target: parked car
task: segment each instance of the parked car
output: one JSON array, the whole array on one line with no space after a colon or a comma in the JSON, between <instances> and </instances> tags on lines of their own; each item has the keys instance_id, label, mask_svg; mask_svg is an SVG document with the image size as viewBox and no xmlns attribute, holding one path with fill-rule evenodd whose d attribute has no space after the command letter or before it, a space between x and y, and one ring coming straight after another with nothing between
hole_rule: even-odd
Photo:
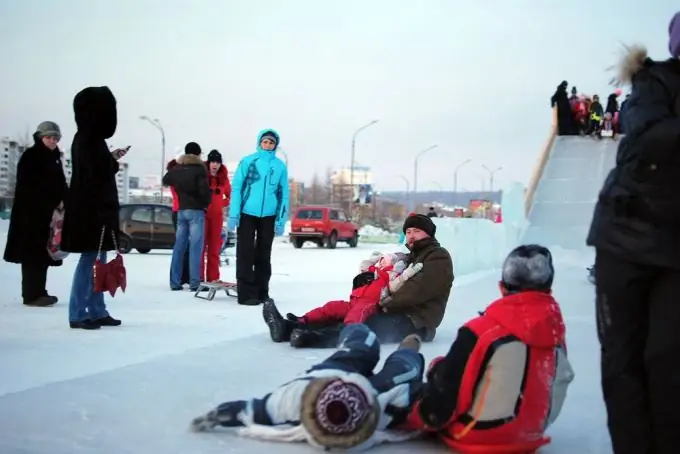
<instances>
[{"instance_id":1,"label":"parked car","mask_svg":"<svg viewBox=\"0 0 680 454\"><path fill-rule=\"evenodd\" d=\"M174 247L176 233L172 219L172 212L171 207L165 205L148 203L140 204L126 204L120 206L120 231L119 250L123 253L129 253L133 248L143 254L147 253L152 249L170 249ZM227 247L235 245L235 236L234 232L228 232Z\"/></svg>"},{"instance_id":2,"label":"parked car","mask_svg":"<svg viewBox=\"0 0 680 454\"><path fill-rule=\"evenodd\" d=\"M350 220L342 209L328 206L301 206L296 211L291 222L291 231L288 237L295 248L301 248L306 241L315 242L320 248L325 246L334 250L338 241L345 242L351 247L357 247L359 238L359 227Z\"/></svg>"}]
</instances>

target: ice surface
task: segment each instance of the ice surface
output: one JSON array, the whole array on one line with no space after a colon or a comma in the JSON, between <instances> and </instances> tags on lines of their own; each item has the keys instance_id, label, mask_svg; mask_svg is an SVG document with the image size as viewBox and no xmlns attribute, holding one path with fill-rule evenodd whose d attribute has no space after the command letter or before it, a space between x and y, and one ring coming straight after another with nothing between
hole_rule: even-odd
<instances>
[{"instance_id":1,"label":"ice surface","mask_svg":"<svg viewBox=\"0 0 680 454\"><path fill-rule=\"evenodd\" d=\"M618 142L608 139L598 140L582 137L563 137L557 137L546 166L543 176L539 182L533 206L529 216L530 225L526 231L527 238L550 247L555 246L576 250L586 249L585 240L593 213L593 209L604 180L610 170L614 166Z\"/></svg>"},{"instance_id":2,"label":"ice surface","mask_svg":"<svg viewBox=\"0 0 680 454\"><path fill-rule=\"evenodd\" d=\"M0 304L0 454L48 454L249 453L315 453L306 445L273 444L239 438L230 433L196 434L187 431L188 421L224 400L260 395L329 354L329 350L295 350L286 345L270 343L259 307L240 307L233 300L219 295L212 303L193 298L189 292L168 292L169 251L155 251L147 255L131 254L125 257L129 275L128 292L108 303L113 316L123 318L124 326L91 332L68 329L66 302L76 256L68 258L63 267L50 270L48 287L63 300L54 308L30 308L20 305L19 267L3 263L0 267L0 282L4 284ZM560 223L541 224L552 213L567 209L580 199L574 195L562 199L553 212L549 206L550 185L542 181L536 197L546 204L537 203L532 213L535 228L527 230L527 240L538 240L540 231L553 251L556 270L555 295L561 303L567 326L569 355L576 374L560 417L549 431L554 443L541 450L541 454L611 454L599 383L599 348L595 330L592 286L586 281L585 268L592 260L584 248L567 247L583 241L583 229L560 229ZM489 221L474 220L463 223L438 219L438 238L453 252L457 275L447 313L435 340L422 348L427 359L447 352L459 326L497 297L498 271L483 271L498 265L517 234ZM360 260L375 250L397 250L397 245L362 245L354 250L341 245L335 250L319 249L311 245L298 250L286 243L277 243L273 255L272 295L284 312L300 313L331 298L344 298ZM439 443L411 442L379 447L371 452L401 454L451 452ZM233 267L222 269L224 279L233 279ZM569 235L581 235L576 241L559 246ZM395 347L385 346L383 358ZM590 210L595 193L589 195ZM556 145L566 151L565 143Z\"/></svg>"}]
</instances>

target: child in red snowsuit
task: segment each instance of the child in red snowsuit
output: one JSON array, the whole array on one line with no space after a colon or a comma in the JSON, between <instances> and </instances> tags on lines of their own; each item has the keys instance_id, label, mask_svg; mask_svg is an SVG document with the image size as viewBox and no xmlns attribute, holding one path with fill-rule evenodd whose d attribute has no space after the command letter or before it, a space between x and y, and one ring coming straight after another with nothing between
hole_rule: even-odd
<instances>
[{"instance_id":1,"label":"child in red snowsuit","mask_svg":"<svg viewBox=\"0 0 680 454\"><path fill-rule=\"evenodd\" d=\"M367 266L365 271L356 276L353 281L353 289L350 295L349 301L343 300L330 301L323 305L308 312L295 320L299 323L315 325L326 325L339 322L346 324L362 323L379 311L380 302L400 287L403 282L417 272L423 265L407 268L403 254L383 254L374 265Z\"/></svg>"},{"instance_id":2,"label":"child in red snowsuit","mask_svg":"<svg viewBox=\"0 0 680 454\"><path fill-rule=\"evenodd\" d=\"M212 194L212 199L205 216L204 237L204 247L203 251L204 261L204 265L201 269L201 281L213 282L220 280L219 261L219 255L221 250L222 242L221 236L222 232L224 218L223 209L229 205L229 199L231 191L231 187L229 182L227 168L223 165L221 154L216 150L212 150L208 155L206 165L208 172L209 184Z\"/></svg>"}]
</instances>

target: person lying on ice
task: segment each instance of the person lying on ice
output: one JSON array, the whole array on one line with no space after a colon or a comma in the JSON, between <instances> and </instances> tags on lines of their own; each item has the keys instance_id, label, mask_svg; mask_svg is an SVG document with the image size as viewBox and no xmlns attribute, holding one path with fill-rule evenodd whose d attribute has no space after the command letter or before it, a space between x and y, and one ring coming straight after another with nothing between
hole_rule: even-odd
<instances>
[{"instance_id":1,"label":"person lying on ice","mask_svg":"<svg viewBox=\"0 0 680 454\"><path fill-rule=\"evenodd\" d=\"M513 250L507 257L503 265L500 286L502 297L494 302L479 316L469 321L458 330L458 335L446 356L437 358L431 362L420 400L415 404L406 427L439 433L447 445L462 452L465 446L483 445L489 448L510 445L522 448L529 452L548 442L543 433L558 417L574 374L568 361L565 339L565 327L559 306L551 294L554 271L550 250L539 245L522 245Z\"/></svg>"},{"instance_id":2,"label":"person lying on ice","mask_svg":"<svg viewBox=\"0 0 680 454\"><path fill-rule=\"evenodd\" d=\"M312 310L299 317L289 313L285 319L280 313L273 302L266 302L263 311L263 316L268 326L272 341L277 342L290 341L292 346L300 346L306 342L304 338L306 331L295 329L307 326L312 326L318 328L331 326L340 323L347 325L355 323L363 323L371 316L379 312L380 303L389 301L392 294L398 290L404 283L422 269L422 264L412 264L407 266L408 257L404 254L398 254L388 253L384 254L372 255L371 259L362 262L361 271L353 280L351 293L348 301L344 300L334 300Z\"/></svg>"},{"instance_id":3,"label":"person lying on ice","mask_svg":"<svg viewBox=\"0 0 680 454\"><path fill-rule=\"evenodd\" d=\"M375 333L362 323L346 326L341 333L336 352L298 377L282 385L262 398L225 402L205 415L194 419L190 428L196 432L208 431L218 427L240 427L239 435L262 440L284 442L306 442L318 448L340 450L344 449L363 450L381 443L403 441L419 435L420 431L399 431L394 428L406 420L414 397L422 385L424 358L420 353L421 339L416 335L406 336L397 350L388 356L381 370L374 374L380 355L380 344Z\"/></svg>"}]
</instances>

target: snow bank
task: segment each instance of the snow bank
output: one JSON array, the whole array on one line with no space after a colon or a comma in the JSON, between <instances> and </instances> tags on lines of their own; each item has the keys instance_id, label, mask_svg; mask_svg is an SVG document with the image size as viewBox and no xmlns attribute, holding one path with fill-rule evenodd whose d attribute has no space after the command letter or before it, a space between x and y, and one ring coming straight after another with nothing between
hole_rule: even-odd
<instances>
[{"instance_id":1,"label":"snow bank","mask_svg":"<svg viewBox=\"0 0 680 454\"><path fill-rule=\"evenodd\" d=\"M367 243L398 243L399 235L390 232L375 226L369 225L365 225L359 229L360 242Z\"/></svg>"}]
</instances>

